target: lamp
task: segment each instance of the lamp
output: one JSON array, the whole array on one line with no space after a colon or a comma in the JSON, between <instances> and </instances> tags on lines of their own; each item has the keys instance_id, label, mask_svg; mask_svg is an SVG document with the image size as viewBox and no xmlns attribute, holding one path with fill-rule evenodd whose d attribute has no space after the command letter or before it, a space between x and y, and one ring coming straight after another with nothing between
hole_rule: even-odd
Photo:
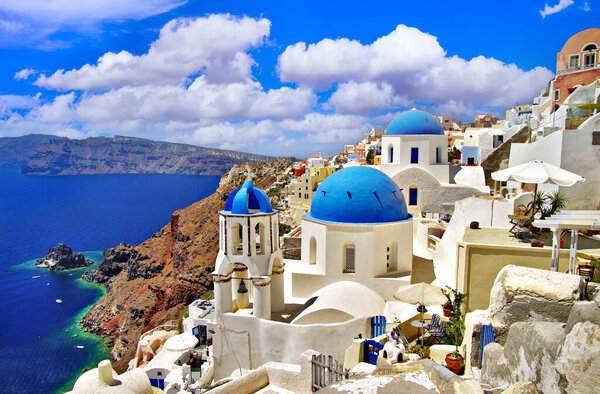
<instances>
[{"instance_id":1,"label":"lamp","mask_svg":"<svg viewBox=\"0 0 600 394\"><path fill-rule=\"evenodd\" d=\"M240 278L240 284L237 293L242 294L244 294L248 292L248 290L244 282L244 279Z\"/></svg>"}]
</instances>

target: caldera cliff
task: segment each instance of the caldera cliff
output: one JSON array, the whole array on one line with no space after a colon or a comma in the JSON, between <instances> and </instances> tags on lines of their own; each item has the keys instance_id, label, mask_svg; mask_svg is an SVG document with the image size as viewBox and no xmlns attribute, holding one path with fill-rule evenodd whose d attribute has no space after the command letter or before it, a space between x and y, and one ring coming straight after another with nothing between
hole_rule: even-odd
<instances>
[{"instance_id":1,"label":"caldera cliff","mask_svg":"<svg viewBox=\"0 0 600 394\"><path fill-rule=\"evenodd\" d=\"M188 304L212 287L211 276L218 251L218 212L224 208L225 200L231 191L241 186L245 179L247 165L235 166L221 178L220 185L214 194L172 214L170 223L161 229L149 239L138 245L132 246L123 243L104 252L104 259L97 268L84 274L83 279L104 285L108 292L81 320L84 329L110 338L111 354L115 361L115 370L120 371L126 370L128 361L135 356L137 342L142 333L170 321L177 322ZM276 181L277 177L292 163L292 159L279 158L251 165L254 185L265 190Z\"/></svg>"}]
</instances>

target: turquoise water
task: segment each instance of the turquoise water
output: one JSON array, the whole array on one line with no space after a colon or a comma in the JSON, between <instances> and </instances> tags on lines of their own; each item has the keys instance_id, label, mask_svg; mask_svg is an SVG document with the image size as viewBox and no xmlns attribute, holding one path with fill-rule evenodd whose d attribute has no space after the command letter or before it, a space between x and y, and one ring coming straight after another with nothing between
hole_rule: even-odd
<instances>
[{"instance_id":1,"label":"turquoise water","mask_svg":"<svg viewBox=\"0 0 600 394\"><path fill-rule=\"evenodd\" d=\"M62 242L97 262L102 260L102 251L123 241L132 244L140 243L169 222L171 213L211 194L218 187L219 176L151 175L88 175L53 177L23 176L14 168L0 168L0 368L5 371L2 392L35 393L59 392L70 389L75 378L86 368L94 367L101 359L108 357L108 349L100 338L79 330L78 321L103 294L104 290L98 286L83 282L80 278L86 269L81 269L54 273L33 267L35 259L42 257L50 247ZM59 298L63 300L62 305L55 302Z\"/></svg>"}]
</instances>

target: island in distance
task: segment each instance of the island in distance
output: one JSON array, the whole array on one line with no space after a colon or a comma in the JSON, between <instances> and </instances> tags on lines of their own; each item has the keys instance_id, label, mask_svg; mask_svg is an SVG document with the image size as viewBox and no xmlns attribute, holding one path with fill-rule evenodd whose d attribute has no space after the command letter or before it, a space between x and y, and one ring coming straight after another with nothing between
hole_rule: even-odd
<instances>
[{"instance_id":1,"label":"island in distance","mask_svg":"<svg viewBox=\"0 0 600 394\"><path fill-rule=\"evenodd\" d=\"M41 259L38 259L35 265L36 268L47 268L51 271L59 271L85 267L92 266L94 262L85 258L83 254L73 252L69 246L59 243L56 247L49 249L48 253Z\"/></svg>"},{"instance_id":2,"label":"island in distance","mask_svg":"<svg viewBox=\"0 0 600 394\"><path fill-rule=\"evenodd\" d=\"M221 175L227 172L234 164L253 163L265 160L269 157L254 154L175 143L164 142L124 136L104 137L93 137L80 140L58 137L45 138L40 135L18 137L0 138L0 157L6 152L14 152L16 145L24 157L14 158L13 160L0 162L0 166L21 167L21 173L35 175L119 174L137 173L202 175Z\"/></svg>"}]
</instances>

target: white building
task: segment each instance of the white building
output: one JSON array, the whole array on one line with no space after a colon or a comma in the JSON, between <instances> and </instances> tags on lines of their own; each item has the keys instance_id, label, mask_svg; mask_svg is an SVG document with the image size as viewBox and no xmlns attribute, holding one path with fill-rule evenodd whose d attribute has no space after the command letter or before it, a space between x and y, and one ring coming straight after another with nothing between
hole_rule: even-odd
<instances>
[{"instance_id":1,"label":"white building","mask_svg":"<svg viewBox=\"0 0 600 394\"><path fill-rule=\"evenodd\" d=\"M392 179L401 188L405 198L408 202L408 211L416 215L424 213L444 214L453 212L455 201L471 196L489 193L487 187L477 188L466 185L450 184L448 161L448 139L442 127L434 116L426 112L414 109L399 114L388 126L382 140L382 157L381 164L378 168Z\"/></svg>"},{"instance_id":2,"label":"white building","mask_svg":"<svg viewBox=\"0 0 600 394\"><path fill-rule=\"evenodd\" d=\"M408 284L412 267L412 216L407 211L406 203L400 189L388 176L370 167L350 167L334 173L324 180L318 188L313 199L310 212L302 219L302 264L292 267L292 293L294 297L307 298L317 291L331 284L344 281L358 282L387 299L403 284Z\"/></svg>"},{"instance_id":3,"label":"white building","mask_svg":"<svg viewBox=\"0 0 600 394\"><path fill-rule=\"evenodd\" d=\"M265 192L254 187L252 181L246 181L242 187L235 190L228 197L224 210L219 213L219 250L213 274L216 313L224 313L249 307L251 299L254 316L266 319L271 319L271 311L282 311L284 303L283 284L283 259L279 244L278 226L279 222L277 211L272 209L269 199Z\"/></svg>"}]
</instances>

